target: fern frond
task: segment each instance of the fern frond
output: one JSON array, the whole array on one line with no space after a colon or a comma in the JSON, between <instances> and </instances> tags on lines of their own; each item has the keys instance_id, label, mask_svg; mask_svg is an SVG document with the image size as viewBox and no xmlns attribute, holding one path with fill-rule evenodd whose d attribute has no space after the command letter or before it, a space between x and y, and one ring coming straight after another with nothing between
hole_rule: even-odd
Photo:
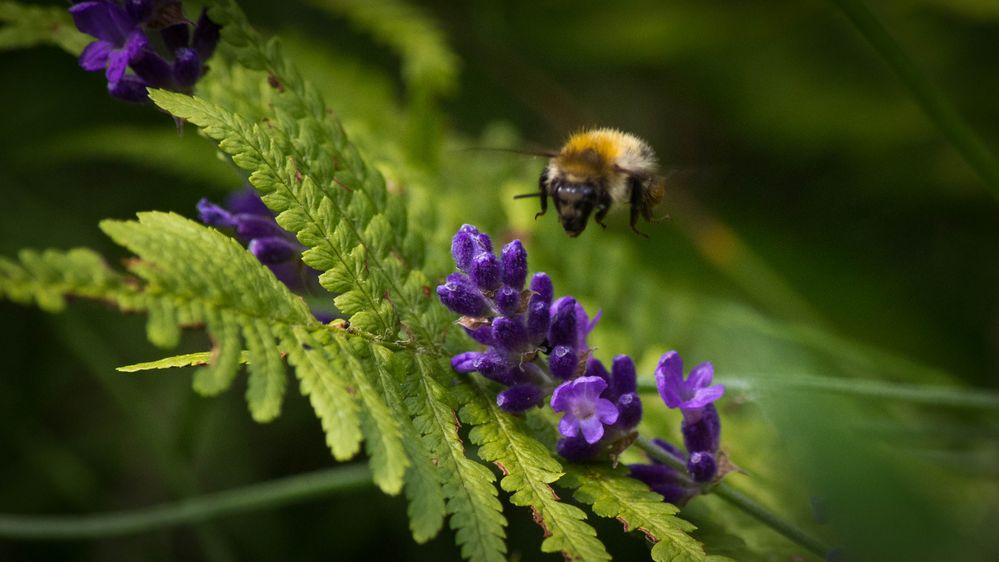
<instances>
[{"instance_id":1,"label":"fern frond","mask_svg":"<svg viewBox=\"0 0 999 562\"><path fill-rule=\"evenodd\" d=\"M146 293L152 296L164 295L149 301L148 337L153 343L162 347L172 347L178 342L180 325L206 322L218 346L217 360L208 371L196 378L195 388L209 394L223 391L234 377L241 349L240 340L246 343L250 374L246 396L253 418L258 421L269 421L278 415L285 385L284 367L272 327L277 323L318 326L302 299L294 295L234 240L177 215L164 213L140 213L138 221L103 221L100 226L113 240L134 252L141 259L130 264L130 269L147 282Z\"/></svg>"},{"instance_id":2,"label":"fern frond","mask_svg":"<svg viewBox=\"0 0 999 562\"><path fill-rule=\"evenodd\" d=\"M368 346L359 338L348 339L332 332L324 348L325 352L343 362L356 390L359 398L364 405L362 420L362 427L375 483L386 493L393 495L401 491L405 472L410 463L403 446L401 431L395 415L386 404L382 394L375 386L371 379L378 378L377 368Z\"/></svg>"},{"instance_id":3,"label":"fern frond","mask_svg":"<svg viewBox=\"0 0 999 562\"><path fill-rule=\"evenodd\" d=\"M652 558L658 562L692 562L705 560L706 556L700 543L687 534L694 529L693 525L675 516L679 510L674 506L663 501L662 496L653 492L643 483L628 476L623 468L614 469L596 465L574 465L566 468L566 475L558 484L575 489L574 498L583 503L591 505L595 513L601 516L615 518L623 523L626 531L639 530L651 541L655 543L652 549Z\"/></svg>"},{"instance_id":4,"label":"fern frond","mask_svg":"<svg viewBox=\"0 0 999 562\"><path fill-rule=\"evenodd\" d=\"M62 7L27 6L11 1L1 1L0 6L0 22L4 22L4 26L0 28L0 51L31 47L43 44L53 44L73 55L78 55L93 39L77 30L67 10Z\"/></svg>"},{"instance_id":5,"label":"fern frond","mask_svg":"<svg viewBox=\"0 0 999 562\"><path fill-rule=\"evenodd\" d=\"M412 353L393 353L382 346L372 345L372 352L375 358L382 390L386 403L398 417L405 452L412 462L405 474L405 489L408 501L408 511L410 526L414 539L419 543L425 542L437 535L441 528L446 515L445 498L434 460L419 432L407 413L401 381L415 368Z\"/></svg>"},{"instance_id":6,"label":"fern frond","mask_svg":"<svg viewBox=\"0 0 999 562\"><path fill-rule=\"evenodd\" d=\"M128 283L125 277L109 268L100 255L88 249L77 248L65 252L53 250L38 251L25 249L19 252L19 262L0 257L0 296L22 304L35 304L48 312L58 312L64 309L67 296L109 301L126 310L145 309L141 292Z\"/></svg>"},{"instance_id":7,"label":"fern frond","mask_svg":"<svg viewBox=\"0 0 999 562\"><path fill-rule=\"evenodd\" d=\"M462 397L466 404L460 411L462 420L475 426L469 433L470 439L480 446L478 453L481 458L496 463L505 475L501 481L503 489L512 493L510 500L514 505L530 507L536 521L542 528L546 537L541 547L543 552L561 552L566 559L591 561L610 560L610 556L590 525L585 522L586 514L575 506L561 502L550 486L563 475L562 467L547 448L527 433L523 421L500 410L496 404L494 395L480 379L468 384L473 388Z\"/></svg>"},{"instance_id":8,"label":"fern frond","mask_svg":"<svg viewBox=\"0 0 999 562\"><path fill-rule=\"evenodd\" d=\"M427 447L435 457L446 500L446 509L451 516L449 524L456 532L456 539L463 557L478 561L506 561L505 529L506 522L494 483L495 478L488 468L465 457L463 444L458 434L459 422L453 409L448 403L445 389L435 378L435 369L442 369L438 361L418 354L416 358L416 369L410 372L406 384L407 406L413 417L414 424L423 436Z\"/></svg>"}]
</instances>

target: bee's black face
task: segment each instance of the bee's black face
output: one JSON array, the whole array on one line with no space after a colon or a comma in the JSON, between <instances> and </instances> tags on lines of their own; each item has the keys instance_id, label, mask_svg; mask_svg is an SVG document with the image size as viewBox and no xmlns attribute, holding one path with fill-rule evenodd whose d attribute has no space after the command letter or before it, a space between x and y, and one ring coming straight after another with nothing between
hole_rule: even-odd
<instances>
[{"instance_id":1,"label":"bee's black face","mask_svg":"<svg viewBox=\"0 0 999 562\"><path fill-rule=\"evenodd\" d=\"M597 192L594 186L589 184L562 184L551 194L557 209L562 226L570 237L577 237L585 228L589 218L597 202Z\"/></svg>"}]
</instances>

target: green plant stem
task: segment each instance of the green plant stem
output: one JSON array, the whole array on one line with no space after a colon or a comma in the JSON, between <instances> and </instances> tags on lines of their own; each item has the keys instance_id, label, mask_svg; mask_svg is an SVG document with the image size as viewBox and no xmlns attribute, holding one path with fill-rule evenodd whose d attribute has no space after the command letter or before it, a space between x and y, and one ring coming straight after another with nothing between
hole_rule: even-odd
<instances>
[{"instance_id":1,"label":"green plant stem","mask_svg":"<svg viewBox=\"0 0 999 562\"><path fill-rule=\"evenodd\" d=\"M0 537L11 539L75 539L98 538L138 533L161 528L204 521L225 515L276 507L332 493L358 489L371 485L372 478L365 464L352 464L335 468L298 475L228 491L205 495L168 504L134 510L72 517L62 516L27 516L0 514Z\"/></svg>"},{"instance_id":2,"label":"green plant stem","mask_svg":"<svg viewBox=\"0 0 999 562\"><path fill-rule=\"evenodd\" d=\"M823 558L827 555L830 549L819 540L811 536L801 529L770 511L748 496L723 482L706 491L718 496L771 528L787 538ZM639 436L635 442L636 446L647 452L651 457L685 473L687 469L683 462L667 453L647 438Z\"/></svg>"},{"instance_id":3,"label":"green plant stem","mask_svg":"<svg viewBox=\"0 0 999 562\"><path fill-rule=\"evenodd\" d=\"M999 393L983 389L968 389L938 385L917 385L866 379L839 378L810 375L786 375L788 376L719 377L716 382L724 384L730 389L747 390L773 388L814 391L854 396L863 398L900 401L931 405L979 409L999 410ZM637 385L640 393L650 393L657 392L656 384L642 382Z\"/></svg>"},{"instance_id":4,"label":"green plant stem","mask_svg":"<svg viewBox=\"0 0 999 562\"><path fill-rule=\"evenodd\" d=\"M965 160L983 181L995 197L999 198L999 164L986 146L942 93L926 77L915 65L876 17L861 0L832 0L874 48L903 82L926 114L954 146Z\"/></svg>"},{"instance_id":5,"label":"green plant stem","mask_svg":"<svg viewBox=\"0 0 999 562\"><path fill-rule=\"evenodd\" d=\"M789 522L784 520L745 494L722 481L709 492L719 497L768 526L792 541L806 548L813 553L825 559L830 550L824 543Z\"/></svg>"}]
</instances>

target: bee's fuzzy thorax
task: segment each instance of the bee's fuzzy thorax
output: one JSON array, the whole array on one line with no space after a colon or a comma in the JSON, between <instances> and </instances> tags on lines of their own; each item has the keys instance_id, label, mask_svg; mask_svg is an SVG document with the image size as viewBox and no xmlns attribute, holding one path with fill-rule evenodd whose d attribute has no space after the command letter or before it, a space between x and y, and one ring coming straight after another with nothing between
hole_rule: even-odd
<instances>
[{"instance_id":1,"label":"bee's fuzzy thorax","mask_svg":"<svg viewBox=\"0 0 999 562\"><path fill-rule=\"evenodd\" d=\"M605 176L622 168L638 167L635 171L646 172L655 167L655 159L647 144L636 136L612 128L599 128L584 131L574 134L570 137L557 156L552 159L565 174L582 177Z\"/></svg>"}]
</instances>

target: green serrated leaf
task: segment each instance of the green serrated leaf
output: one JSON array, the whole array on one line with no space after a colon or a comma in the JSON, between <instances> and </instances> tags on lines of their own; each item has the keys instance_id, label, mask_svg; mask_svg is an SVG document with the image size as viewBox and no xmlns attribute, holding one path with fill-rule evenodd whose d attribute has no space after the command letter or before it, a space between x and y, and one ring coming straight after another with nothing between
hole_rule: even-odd
<instances>
[{"instance_id":1,"label":"green serrated leaf","mask_svg":"<svg viewBox=\"0 0 999 562\"><path fill-rule=\"evenodd\" d=\"M438 473L430 453L415 426L407 416L401 416L399 420L406 454L412 461L405 474L405 490L408 502L408 511L411 531L416 542L423 543L435 537L442 527L446 513L445 499ZM384 347L375 345L371 347L379 372L379 377L386 401L393 412L406 413L400 382L414 369L414 361L409 352L393 353Z\"/></svg>"},{"instance_id":2,"label":"green serrated leaf","mask_svg":"<svg viewBox=\"0 0 999 562\"><path fill-rule=\"evenodd\" d=\"M229 388L238 371L239 365L248 363L248 356L241 348L242 340L239 319L233 314L208 307L206 314L207 328L214 344L209 365L195 372L193 383L194 390L200 394L208 396L215 395Z\"/></svg>"},{"instance_id":3,"label":"green serrated leaf","mask_svg":"<svg viewBox=\"0 0 999 562\"><path fill-rule=\"evenodd\" d=\"M335 459L342 461L350 459L359 451L362 438L360 414L356 398L357 388L351 385L343 372L347 369L342 361L336 361L335 356L327 355L320 351L320 343L304 329L296 326L292 333L282 332L282 340L286 341L289 363L294 366L300 382L302 394L308 396L311 404L323 427L327 443Z\"/></svg>"},{"instance_id":4,"label":"green serrated leaf","mask_svg":"<svg viewBox=\"0 0 999 562\"><path fill-rule=\"evenodd\" d=\"M349 340L338 334L331 337L331 343L324 348L327 352L339 358L346 366L356 388L359 398L365 404L365 409L362 413L362 427L365 437L365 442L375 483L387 494L394 495L401 491L406 470L410 463L402 443L402 436L396 416L388 407L371 380L377 376L377 367L364 342L357 340Z\"/></svg>"},{"instance_id":5,"label":"green serrated leaf","mask_svg":"<svg viewBox=\"0 0 999 562\"><path fill-rule=\"evenodd\" d=\"M706 560L702 545L688 534L696 527L674 515L679 511L676 507L663 501L662 496L651 491L644 483L629 477L623 467L615 469L606 466L592 465L573 465L566 468L566 476L559 481L560 485L575 489L574 498L583 503L591 505L594 512L603 517L616 518L624 524L626 531L639 530L655 543L652 549L652 558L658 562L696 562Z\"/></svg>"},{"instance_id":6,"label":"green serrated leaf","mask_svg":"<svg viewBox=\"0 0 999 562\"><path fill-rule=\"evenodd\" d=\"M542 552L561 552L566 560L610 560L610 556L601 542L597 539L595 530L585 522L586 514L574 505L562 503L549 485L558 480L563 474L561 465L542 444L527 434L522 421L500 410L496 405L493 393L481 379L468 383L472 387L461 397L465 405L460 412L462 420L475 426L469 433L470 439L480 446L478 453L481 458L496 463L505 474L501 482L503 489L512 493L510 500L514 505L530 507L535 516L535 520L543 529L546 537L542 544Z\"/></svg>"},{"instance_id":7,"label":"green serrated leaf","mask_svg":"<svg viewBox=\"0 0 999 562\"><path fill-rule=\"evenodd\" d=\"M180 338L180 327L178 322L176 306L169 298L162 298L151 301L148 308L147 331L147 336L150 342L159 347L168 349L176 346Z\"/></svg>"},{"instance_id":8,"label":"green serrated leaf","mask_svg":"<svg viewBox=\"0 0 999 562\"><path fill-rule=\"evenodd\" d=\"M495 477L486 467L467 458L464 452L464 447L458 435L458 421L446 398L446 390L434 379L434 369L440 368L436 362L424 357L417 357L416 368L409 375L406 385L408 409L414 413L413 423L423 436L427 446L436 459L445 495L447 512L451 515L450 527L456 531L456 541L464 558L479 561L506 561L505 528L506 523L494 483Z\"/></svg>"},{"instance_id":9,"label":"green serrated leaf","mask_svg":"<svg viewBox=\"0 0 999 562\"><path fill-rule=\"evenodd\" d=\"M207 365L212 359L212 352L199 352L197 353L185 354L167 357L154 361L138 363L119 367L115 369L120 372L132 373L153 370ZM242 365L248 361L245 353L238 353L238 360Z\"/></svg>"},{"instance_id":10,"label":"green serrated leaf","mask_svg":"<svg viewBox=\"0 0 999 562\"><path fill-rule=\"evenodd\" d=\"M242 326L242 333L248 349L249 365L249 377L247 385L246 398L253 419L261 423L271 421L279 415L286 382L284 365L275 342L275 336L267 323L260 319Z\"/></svg>"}]
</instances>

